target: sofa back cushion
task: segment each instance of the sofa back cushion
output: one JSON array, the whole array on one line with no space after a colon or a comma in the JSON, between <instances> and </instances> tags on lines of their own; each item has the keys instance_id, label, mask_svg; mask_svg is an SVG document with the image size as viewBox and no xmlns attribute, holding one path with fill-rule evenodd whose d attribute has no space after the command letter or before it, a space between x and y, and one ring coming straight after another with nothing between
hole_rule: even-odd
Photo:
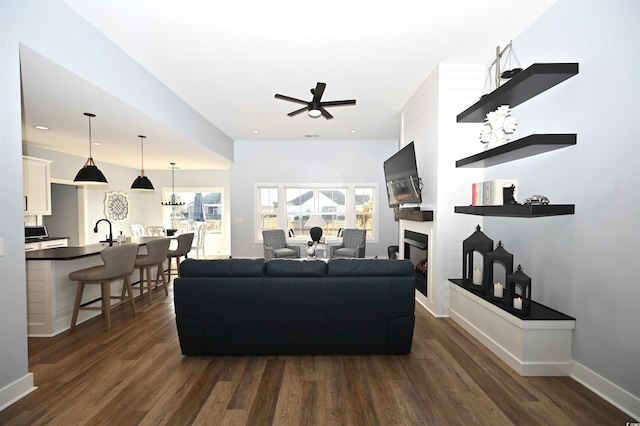
<instances>
[{"instance_id":1,"label":"sofa back cushion","mask_svg":"<svg viewBox=\"0 0 640 426\"><path fill-rule=\"evenodd\" d=\"M222 259L218 260L212 259L205 260L187 259L180 264L180 274L182 278L195 277L256 277L263 276L265 272L265 259Z\"/></svg>"},{"instance_id":2,"label":"sofa back cushion","mask_svg":"<svg viewBox=\"0 0 640 426\"><path fill-rule=\"evenodd\" d=\"M327 262L320 260L306 261L287 259L276 259L266 262L266 275L272 277L319 277L327 275Z\"/></svg>"}]
</instances>

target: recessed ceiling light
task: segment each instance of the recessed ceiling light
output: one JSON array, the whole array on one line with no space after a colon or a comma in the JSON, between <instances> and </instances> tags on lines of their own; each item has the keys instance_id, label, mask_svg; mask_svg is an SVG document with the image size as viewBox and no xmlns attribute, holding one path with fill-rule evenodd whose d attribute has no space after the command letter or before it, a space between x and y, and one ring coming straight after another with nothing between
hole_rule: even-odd
<instances>
[{"instance_id":1,"label":"recessed ceiling light","mask_svg":"<svg viewBox=\"0 0 640 426\"><path fill-rule=\"evenodd\" d=\"M39 130L49 130L49 127L42 125L34 125L33 127Z\"/></svg>"},{"instance_id":2,"label":"recessed ceiling light","mask_svg":"<svg viewBox=\"0 0 640 426\"><path fill-rule=\"evenodd\" d=\"M255 129L251 131L253 132L251 133L255 134L259 134L260 132L259 130Z\"/></svg>"},{"instance_id":3,"label":"recessed ceiling light","mask_svg":"<svg viewBox=\"0 0 640 426\"><path fill-rule=\"evenodd\" d=\"M353 129L349 131L351 132L349 133L354 134L358 132L356 129Z\"/></svg>"},{"instance_id":4,"label":"recessed ceiling light","mask_svg":"<svg viewBox=\"0 0 640 426\"><path fill-rule=\"evenodd\" d=\"M92 141L91 144L95 146L101 146L102 144L100 142Z\"/></svg>"}]
</instances>

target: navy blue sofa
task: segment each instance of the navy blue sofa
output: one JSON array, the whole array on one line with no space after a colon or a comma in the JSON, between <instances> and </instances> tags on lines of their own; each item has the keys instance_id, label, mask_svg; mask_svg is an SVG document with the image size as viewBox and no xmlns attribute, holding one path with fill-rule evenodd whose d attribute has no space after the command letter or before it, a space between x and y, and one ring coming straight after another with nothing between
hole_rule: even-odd
<instances>
[{"instance_id":1,"label":"navy blue sofa","mask_svg":"<svg viewBox=\"0 0 640 426\"><path fill-rule=\"evenodd\" d=\"M415 316L413 264L408 260L372 259L333 259L327 262L320 261L246 259L204 260L188 259L180 264L180 277L174 280L174 298L177 328L183 355L255 355L274 354L278 355L365 354L407 354L411 350Z\"/></svg>"}]
</instances>

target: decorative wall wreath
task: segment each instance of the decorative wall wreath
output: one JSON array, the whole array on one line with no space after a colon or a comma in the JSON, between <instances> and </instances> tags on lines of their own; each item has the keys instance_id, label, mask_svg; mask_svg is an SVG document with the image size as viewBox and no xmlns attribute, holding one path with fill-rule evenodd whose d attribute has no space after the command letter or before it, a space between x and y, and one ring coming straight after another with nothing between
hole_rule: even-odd
<instances>
[{"instance_id":1,"label":"decorative wall wreath","mask_svg":"<svg viewBox=\"0 0 640 426\"><path fill-rule=\"evenodd\" d=\"M120 192L109 192L105 194L105 199L104 203L105 207L105 214L108 219L114 221L122 221L127 219L129 214L129 205L128 198L127 194Z\"/></svg>"}]
</instances>

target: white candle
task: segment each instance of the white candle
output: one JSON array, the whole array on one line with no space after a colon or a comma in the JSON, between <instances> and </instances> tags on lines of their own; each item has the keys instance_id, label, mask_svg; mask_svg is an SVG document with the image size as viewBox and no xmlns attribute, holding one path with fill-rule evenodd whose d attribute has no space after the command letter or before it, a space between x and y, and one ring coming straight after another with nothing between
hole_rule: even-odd
<instances>
[{"instance_id":1,"label":"white candle","mask_svg":"<svg viewBox=\"0 0 640 426\"><path fill-rule=\"evenodd\" d=\"M494 282L494 296L500 298L504 297L503 296L503 291L504 287L503 286L500 282L496 282L495 284Z\"/></svg>"},{"instance_id":2,"label":"white candle","mask_svg":"<svg viewBox=\"0 0 640 426\"><path fill-rule=\"evenodd\" d=\"M515 309L522 310L522 299L519 297L515 297L513 300L513 306Z\"/></svg>"},{"instance_id":3,"label":"white candle","mask_svg":"<svg viewBox=\"0 0 640 426\"><path fill-rule=\"evenodd\" d=\"M483 273L482 269L477 268L473 270L473 274L472 283L475 285L482 285L483 277Z\"/></svg>"}]
</instances>

